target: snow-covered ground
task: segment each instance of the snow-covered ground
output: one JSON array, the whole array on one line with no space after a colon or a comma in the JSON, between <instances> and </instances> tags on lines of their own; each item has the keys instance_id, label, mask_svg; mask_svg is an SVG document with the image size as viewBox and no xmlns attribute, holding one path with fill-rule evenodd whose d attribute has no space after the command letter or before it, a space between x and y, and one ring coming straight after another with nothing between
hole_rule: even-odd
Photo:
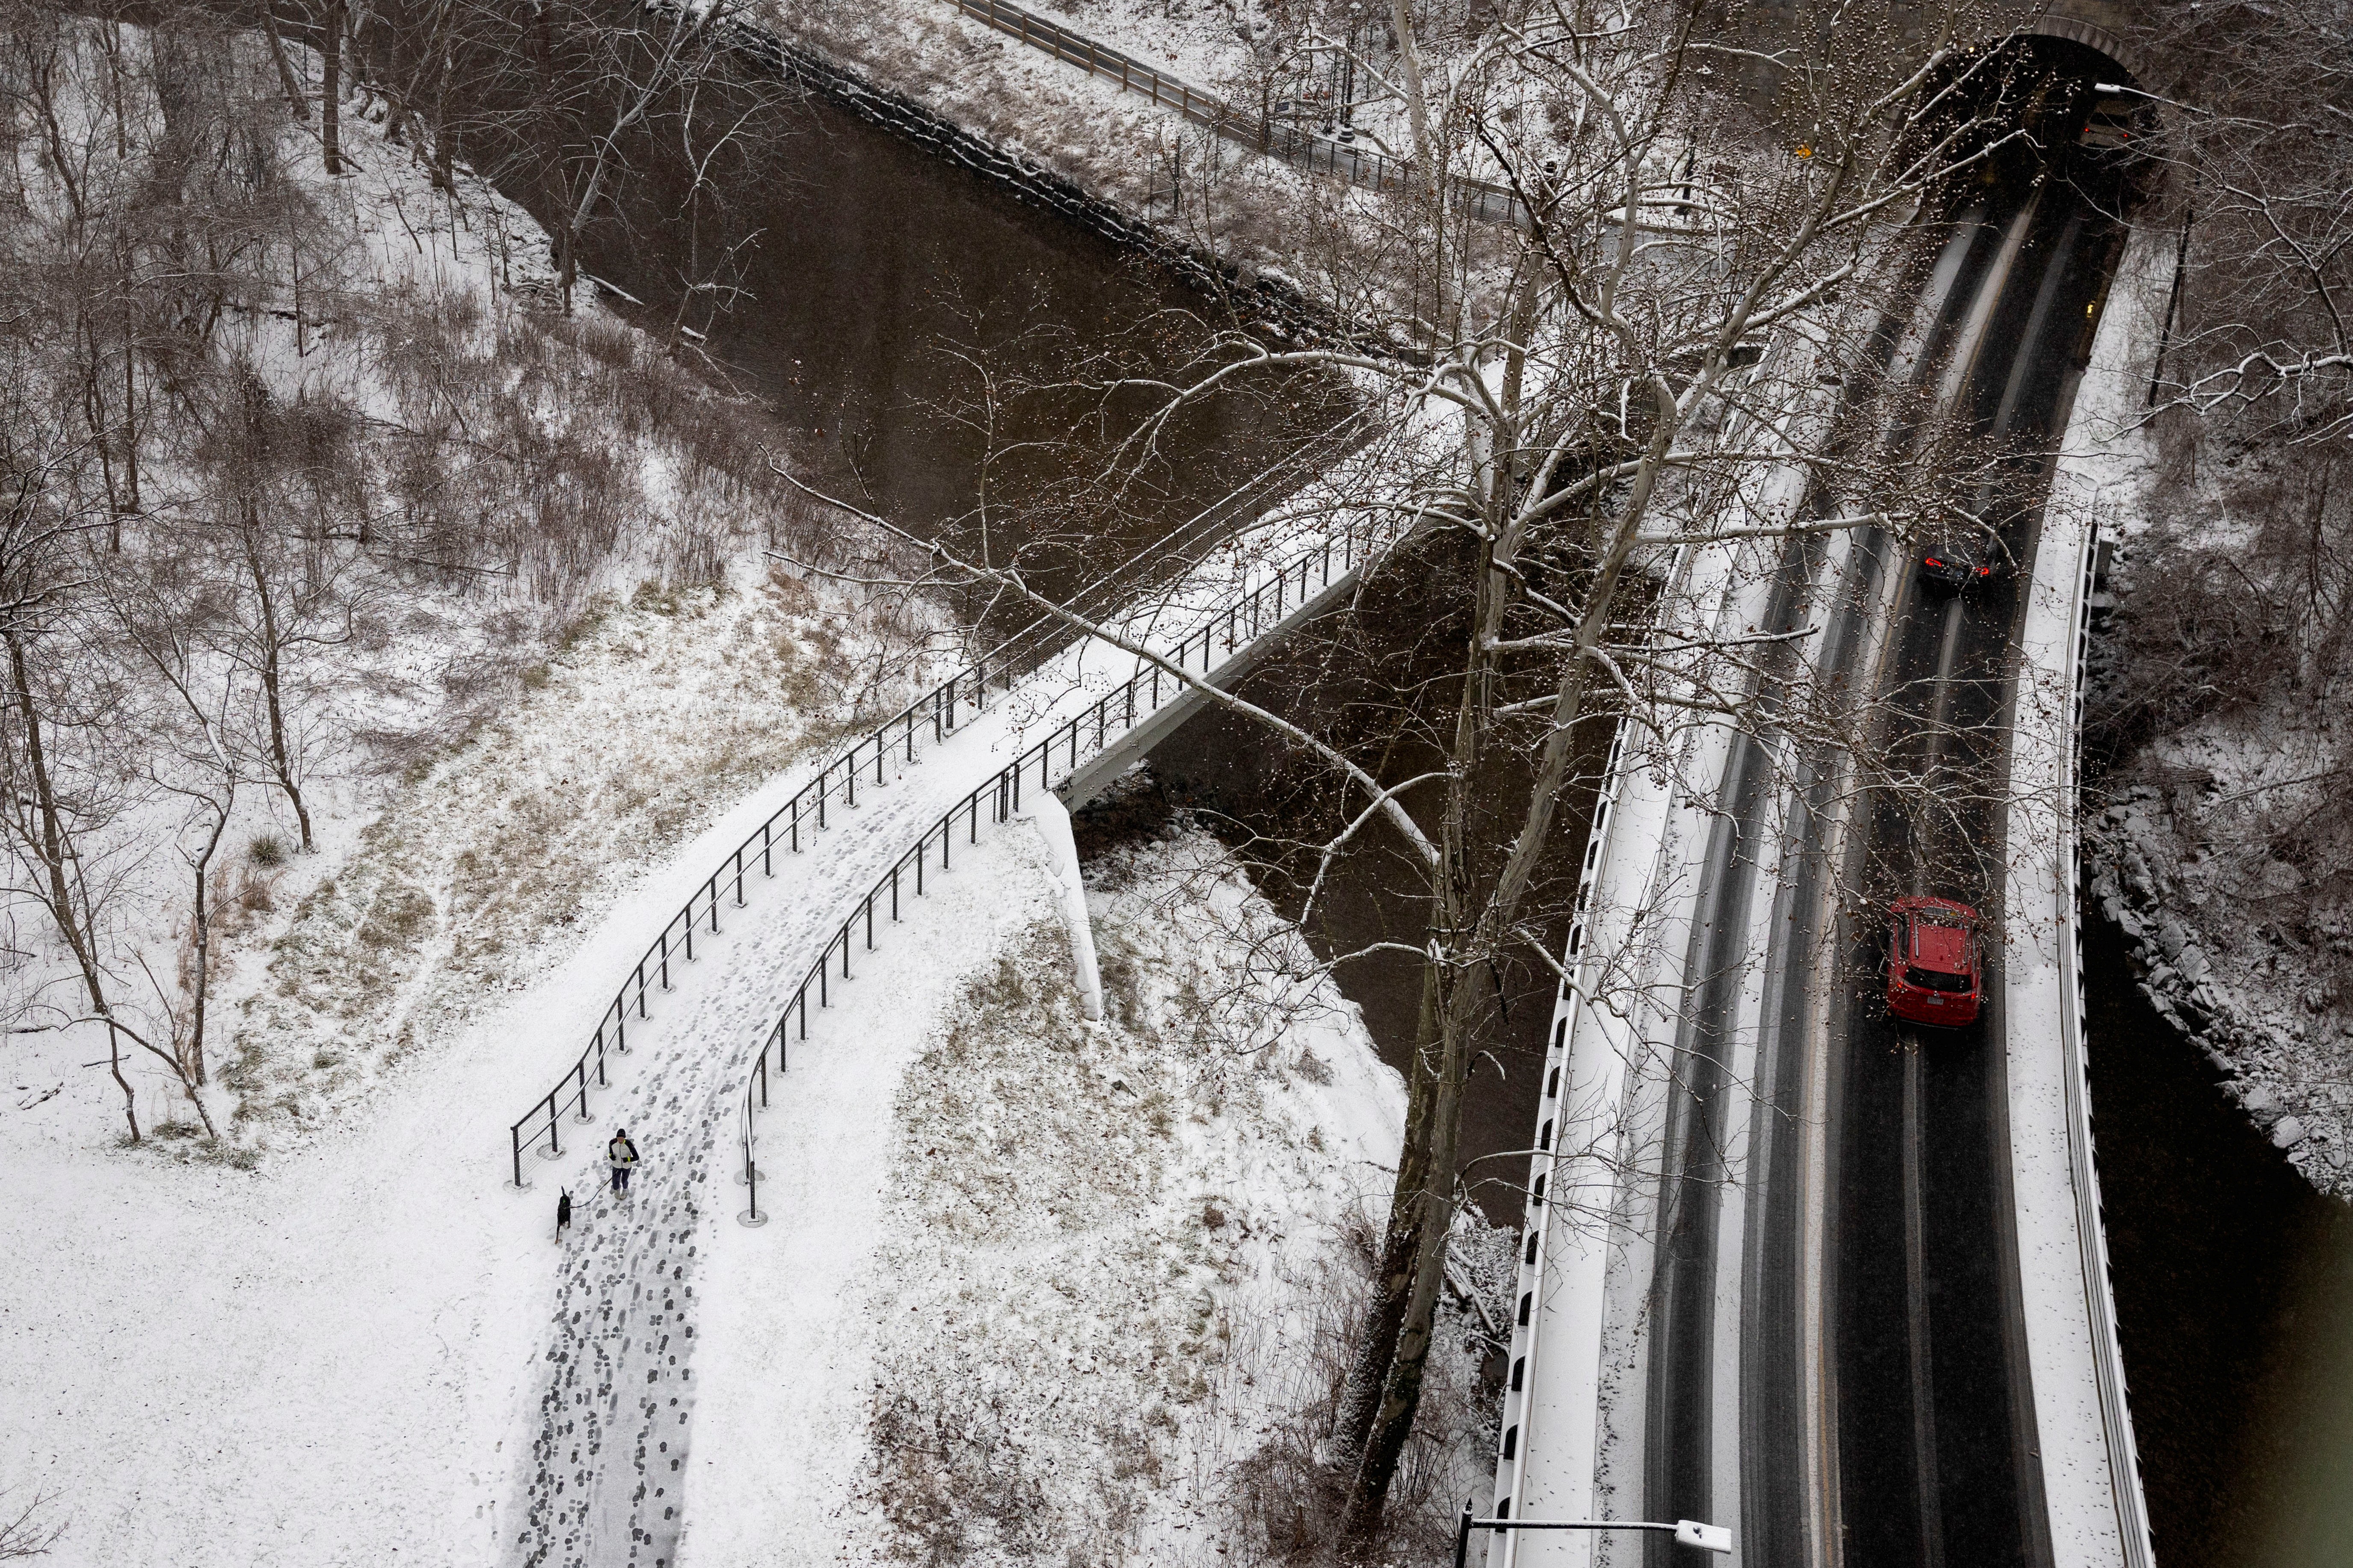
<instances>
[{"instance_id":1,"label":"snow-covered ground","mask_svg":"<svg viewBox=\"0 0 2353 1568\"><path fill-rule=\"evenodd\" d=\"M577 649L529 704L417 780L343 865L343 885L392 887L418 868L405 846L476 833L552 836L551 866L618 860L587 881L610 911L579 937L559 922L578 902L544 894L481 901L470 929L513 935L489 973L452 963L465 942L422 943L397 984L354 992L371 1007L405 994L422 1026L357 1070L313 1063L311 1131L255 1169L155 1162L115 1150L100 1084L71 1068L87 1030L18 1037L11 1062L28 1087L56 1076L73 1089L12 1115L1 1176L21 1202L13 1237L38 1266L0 1310L8 1385L40 1392L23 1421L24 1474L73 1519L63 1561L165 1560L198 1540L235 1561L486 1561L524 1535L520 1500L577 1497L531 1483L571 1457L541 1415L567 1363L534 1374L534 1342L663 1367L672 1351L654 1341L691 1293L715 1288L683 1272L736 1200L712 1139L727 1135L743 1063L786 984L874 871L959 791L1060 708L1006 704L958 733L968 764L928 759L842 819L826 850L779 862L789 889L754 897L646 1027L598 1121L521 1195L502 1188L505 1123L563 1069L638 943L739 837L801 782L807 765L777 773L630 886L610 827L585 810L534 826L533 802L576 769L622 694L639 688L689 725L741 693L722 677L737 649L722 599L695 612L633 611ZM859 1187L849 1155L864 1151L872 1189L912 1190L885 1173L936 1107L893 1094L917 1039L970 968L997 963L1000 931L1018 951L1050 909L1018 831L1000 830L964 858L864 974L787 1081L761 1138L778 1175L767 1205L790 1215L792 1116L815 1115L829 1128L815 1183L849 1202ZM1173 1080L1189 1096L1240 1101L1228 1124L1163 1156L1164 1192L1116 1255L1130 1263L1203 1194L1222 1194L1245 1216L1272 1203L1271 1178L1235 1152L1258 1138L1343 1151L1308 1183L1330 1207L1380 1135L1364 1098L1387 1080L1351 1013L1265 1054ZM594 1193L597 1142L626 1123L649 1161L625 1211L585 1201L568 1253L549 1237L554 1192ZM379 961L385 944L280 943L278 960L310 983ZM1324 1125L1256 1080L1322 1070L1343 1087ZM608 1452L591 1517L627 1516L638 1468ZM837 1058L871 1072L837 1099L812 1096ZM436 851L437 889L480 889L459 868L462 847ZM902 1207L899 1248L919 1252L929 1211ZM1107 952L1168 954L1166 933L1107 940ZM330 895L308 900L294 930L333 931ZM1105 1336L1124 1335L1117 1319L1085 1315L1053 1331ZM881 1037L871 1059L829 1055L868 1028ZM1125 957L1130 986L1150 994L1152 957ZM707 1491L712 1530L727 1530L729 1487ZM733 614L756 624L760 595L745 591ZM691 649L706 663L646 679ZM679 1298L637 1294L668 1273ZM1158 1038L1114 1043L1125 1062ZM1083 701L1086 681L1064 681L1062 701ZM364 1485L343 1472L367 1455Z\"/></svg>"},{"instance_id":2,"label":"snow-covered ground","mask_svg":"<svg viewBox=\"0 0 2353 1568\"><path fill-rule=\"evenodd\" d=\"M781 706L741 672L798 658L778 617L806 590L786 583L614 613L552 666L539 691L410 784L367 826L337 817L321 856L296 868L322 879L243 963L239 1072L267 1092L260 1137L224 1159L166 1162L119 1148L112 1085L85 1065L104 1048L91 1027L16 1036L8 1044L11 1097L0 1152L22 1287L0 1294L0 1382L14 1390L21 1451L0 1460L0 1487L38 1487L73 1524L58 1553L64 1562L491 1562L527 1436L522 1391L555 1282L551 1184L525 1198L502 1188L507 1125L570 1059L636 950L798 771L745 795L748 779L826 735L821 696Z\"/></svg>"},{"instance_id":3,"label":"snow-covered ground","mask_svg":"<svg viewBox=\"0 0 2353 1568\"><path fill-rule=\"evenodd\" d=\"M740 1563L772 1529L830 1548L917 1556L943 1524L888 1478L981 1400L1033 1464L1037 1506L1119 1551L1176 1558L1264 1477L1265 1432L1316 1401L1398 1134L1401 1089L1329 988L1295 995L1249 962L1291 938L1201 836L1134 851L1096 899L1115 1010L1099 1027L1073 1020L1054 899L1026 824L987 831L838 995L759 1127L770 1226L741 1231L727 1152L745 1061L784 995L860 892L954 799L1134 667L1086 649L871 791L698 951L558 1157L532 1163L528 1193L506 1184L508 1126L567 1068L649 934L891 689L908 634L848 590L766 574L738 559L717 585L591 593L554 639L496 595L421 595L311 692L346 736L311 772L317 856L244 854L283 825L257 789L234 826L236 912L222 927L227 1139L194 1138L160 1069L140 1084L154 1140L128 1150L99 1031L85 1023L6 1036L0 1150L18 1279L0 1299L0 1384L12 1394L0 1496L40 1495L61 1563L677 1562L675 1474L693 1488L694 1561ZM350 142L364 174L332 187L385 289L453 287L492 309L537 248L516 214L422 199L423 171L353 114ZM1144 619L1163 647L1263 568L1271 544L1233 549ZM627 1124L648 1162L626 1200L602 1196L601 1141ZM410 757L397 777L368 769L352 735L375 724ZM1436 1379L1463 1408L1472 1363L1446 1354ZM642 558L612 566L661 574L665 511ZM580 1203L570 1237L552 1234L558 1192Z\"/></svg>"},{"instance_id":4,"label":"snow-covered ground","mask_svg":"<svg viewBox=\"0 0 2353 1568\"><path fill-rule=\"evenodd\" d=\"M1355 1010L1327 987L1283 998L1240 981L1240 956L1278 923L1204 834L1124 853L1092 897L1112 1005L1101 1025L1082 1019L1050 867L1030 825L1017 822L970 863L976 874L923 918L939 939L900 945L873 963L851 1001L797 1057L759 1134L766 1228L714 1226L685 1563L982 1561L1215 1562L1241 1544L1234 1473L1297 1398L1323 1312L1355 1287L1348 1237L1378 1214L1402 1121L1402 1083L1377 1060Z\"/></svg>"}]
</instances>

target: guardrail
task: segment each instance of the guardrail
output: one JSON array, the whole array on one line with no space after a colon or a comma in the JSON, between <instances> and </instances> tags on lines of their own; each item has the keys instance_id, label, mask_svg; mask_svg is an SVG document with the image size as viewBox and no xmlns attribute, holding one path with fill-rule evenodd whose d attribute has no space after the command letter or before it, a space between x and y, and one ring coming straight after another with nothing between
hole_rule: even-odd
<instances>
[{"instance_id":1,"label":"guardrail","mask_svg":"<svg viewBox=\"0 0 2353 1568\"><path fill-rule=\"evenodd\" d=\"M2059 902L2057 944L2066 995L2061 1020L2069 1158L2078 1241L2094 1354L2095 1391L2106 1439L2118 1528L2127 1568L2150 1568L2154 1555L2116 1322L2092 1122L2081 921L2080 783L2092 606L2100 557L2100 527L2094 512L2083 540L2066 655L2065 717L2071 732L2059 748L2062 773L2057 793L2059 875L2063 890Z\"/></svg>"},{"instance_id":2,"label":"guardrail","mask_svg":"<svg viewBox=\"0 0 2353 1568\"><path fill-rule=\"evenodd\" d=\"M1240 111L1221 99L1134 58L1005 0L951 0L959 11L1090 73L1117 81L1124 89L1142 95L1225 138L1310 171L1332 174L1377 191L1398 191L1408 184L1407 164L1383 153L1357 147L1265 114ZM1452 197L1474 222L1525 225L1526 210L1511 188L1486 181L1453 181Z\"/></svg>"},{"instance_id":3,"label":"guardrail","mask_svg":"<svg viewBox=\"0 0 2353 1568\"><path fill-rule=\"evenodd\" d=\"M743 1177L751 1203L744 1222L761 1225L753 1133L756 1111L768 1104L768 1059L773 1053L779 1076L787 1069L789 1044L807 1037L811 995L820 1010L829 1006L833 981L853 978L852 952L875 949L878 909L885 925L899 923L905 900L925 896L933 853L942 872L951 868L953 837L961 826L970 844L977 844L984 806L992 826L1019 812L1023 788L1050 789L1056 775L1070 777L1083 759L1176 697L1190 684L1154 663L1097 700L947 808L876 881L829 936L825 946L779 1010L747 1071L742 1116ZM1184 670L1198 659L1204 677L1221 660L1280 625L1322 590L1376 558L1404 534L1393 524L1352 526L1275 570L1272 575L1183 639L1166 659Z\"/></svg>"},{"instance_id":4,"label":"guardrail","mask_svg":"<svg viewBox=\"0 0 2353 1568\"><path fill-rule=\"evenodd\" d=\"M723 890L732 890L734 908L744 906L744 879L754 859L770 878L776 852L801 853L805 840L828 828L828 802L839 798L847 808L856 806L860 781L871 773L874 787L884 785L890 760L917 761L917 738L927 731L932 744L943 743L963 721L985 710L990 688L1008 689L1065 647L1063 623L1042 614L855 741L725 858L649 945L604 1012L589 1042L548 1093L510 1128L513 1185L522 1188L522 1155L544 1146L550 1158L562 1155L561 1124L567 1111L577 1124L592 1121L589 1096L592 1073L597 1089L608 1088L607 1055L627 1054L628 1016L648 1018L649 992L670 990L670 961L692 962L697 931L719 934ZM1313 463L1335 441L1345 444L1356 419L1353 414L1078 590L1073 605L1103 605L1132 591L1135 577L1183 554L1295 470Z\"/></svg>"},{"instance_id":5,"label":"guardrail","mask_svg":"<svg viewBox=\"0 0 2353 1568\"><path fill-rule=\"evenodd\" d=\"M918 725L927 725L933 743L941 743L956 729L960 711L982 712L991 679L1008 684L1021 673L986 657L959 670L833 760L739 844L668 922L615 994L575 1064L533 1109L510 1127L514 1185L522 1187L522 1155L544 1141L551 1155L560 1155L562 1115L571 1110L579 1122L591 1121L588 1093L591 1070L598 1088L607 1087L607 1054L628 1052L627 1026L631 1010L645 1020L651 989L670 990L670 961L692 962L698 929L719 934L723 889L732 888L735 908L744 907L744 880L753 863L771 878L776 852L801 853L804 839L826 829L828 801L839 797L854 808L860 782L871 767L876 786L885 783L885 765L894 754L914 762Z\"/></svg>"}]
</instances>

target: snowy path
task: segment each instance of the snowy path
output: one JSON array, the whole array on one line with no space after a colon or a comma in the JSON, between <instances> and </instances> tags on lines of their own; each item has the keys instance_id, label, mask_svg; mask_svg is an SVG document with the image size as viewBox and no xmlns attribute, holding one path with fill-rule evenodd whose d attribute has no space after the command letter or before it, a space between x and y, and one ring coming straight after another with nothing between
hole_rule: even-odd
<instances>
[{"instance_id":1,"label":"snowy path","mask_svg":"<svg viewBox=\"0 0 2353 1568\"><path fill-rule=\"evenodd\" d=\"M568 1190L600 1194L583 1208L550 1321L522 1521L512 1538L514 1560L530 1567L671 1566L681 1522L680 1489L693 1405L696 1263L709 1249L715 1139L733 1131L745 1069L792 988L867 891L945 814L1029 747L1080 715L1135 672L1134 657L1094 642L1066 652L912 762L901 758L887 786L871 787L801 854L777 856L771 876L746 879L746 909L723 910L722 931L677 978L690 994L632 1032L632 1060L555 1164ZM1263 539L1221 552L1139 617L1134 632L1159 649L1178 647L1272 574L1250 569L1268 550ZM615 1127L628 1128L645 1163L626 1198L602 1194L602 1147ZM737 833L788 797L798 780L788 774L729 817ZM1213 655L1218 668L1249 658L1250 639L1218 637ZM1335 559L1316 570L1319 590L1345 568ZM1294 612L1304 595L1286 588L1281 605ZM1266 615L1267 636L1281 635L1282 616Z\"/></svg>"},{"instance_id":2,"label":"snowy path","mask_svg":"<svg viewBox=\"0 0 2353 1568\"><path fill-rule=\"evenodd\" d=\"M567 1257L550 1323L526 1515L513 1541L524 1563L668 1565L680 1522L676 1485L691 1410L697 1258L707 1252L713 1183L733 1184L712 1161L715 1137L733 1129L745 1068L781 1002L852 904L946 810L1016 755L1034 730L1057 724L1109 677L1075 680L1063 669L1058 701L1032 702L1020 693L972 721L881 790L868 793L802 855L777 857L772 883L746 883L746 909L723 915L723 932L677 980L681 994L633 1035L633 1065L554 1167L575 1195L597 1194L575 1213L580 1236ZM625 1198L603 1191L602 1145L617 1126L628 1128L645 1162ZM929 919L933 911L917 905L908 917Z\"/></svg>"}]
</instances>

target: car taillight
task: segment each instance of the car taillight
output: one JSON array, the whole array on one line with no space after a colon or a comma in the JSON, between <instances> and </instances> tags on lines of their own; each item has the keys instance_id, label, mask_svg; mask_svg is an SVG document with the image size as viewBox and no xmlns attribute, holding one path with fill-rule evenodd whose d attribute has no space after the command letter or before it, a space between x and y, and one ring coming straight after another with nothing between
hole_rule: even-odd
<instances>
[{"instance_id":1,"label":"car taillight","mask_svg":"<svg viewBox=\"0 0 2353 1568\"><path fill-rule=\"evenodd\" d=\"M1932 568L1941 568L1945 564L1939 558L1930 557L1926 559L1925 564Z\"/></svg>"},{"instance_id":2,"label":"car taillight","mask_svg":"<svg viewBox=\"0 0 2353 1568\"><path fill-rule=\"evenodd\" d=\"M1989 566L1980 565L1977 570L1977 574L1981 577L1989 577L1990 570Z\"/></svg>"}]
</instances>

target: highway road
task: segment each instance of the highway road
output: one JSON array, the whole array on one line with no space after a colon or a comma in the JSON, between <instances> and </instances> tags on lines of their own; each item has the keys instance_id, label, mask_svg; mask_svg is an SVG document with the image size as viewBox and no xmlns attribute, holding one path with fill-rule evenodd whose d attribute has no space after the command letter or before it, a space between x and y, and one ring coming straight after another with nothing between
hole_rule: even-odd
<instances>
[{"instance_id":1,"label":"highway road","mask_svg":"<svg viewBox=\"0 0 2353 1568\"><path fill-rule=\"evenodd\" d=\"M1978 904L1999 936L2004 752L2024 567L2034 559L2041 496L2123 240L2121 174L2082 149L2062 148L2048 163L2011 165L1930 244L1919 315L1881 336L1882 364L1917 388L1920 402L2016 455L1980 497L2011 569L1957 598L1917 582L1911 551L1881 533L1793 546L1770 590L1767 630L1820 624L1816 671L1858 674L1887 762L1857 795L1832 762L1767 738L1733 741L1702 861L1656 1197L1658 1259L1642 1308L1650 1318L1641 1426L1642 1517L1736 1522L1743 1564L2038 1568L2053 1561L2041 1490L2011 1212L2000 986L1978 1026L1957 1032L1895 1026L1880 997L1889 900L1930 891ZM1677 1549L1652 1537L1650 1562L1663 1568Z\"/></svg>"}]
</instances>

